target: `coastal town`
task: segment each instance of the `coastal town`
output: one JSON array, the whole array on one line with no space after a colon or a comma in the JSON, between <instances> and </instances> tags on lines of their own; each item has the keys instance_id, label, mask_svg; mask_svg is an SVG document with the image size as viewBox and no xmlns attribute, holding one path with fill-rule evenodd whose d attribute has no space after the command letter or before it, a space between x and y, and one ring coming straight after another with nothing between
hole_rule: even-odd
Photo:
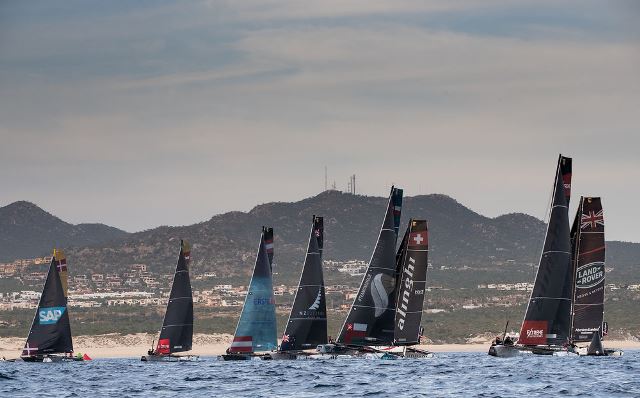
<instances>
[{"instance_id":1,"label":"coastal town","mask_svg":"<svg viewBox=\"0 0 640 398\"><path fill-rule=\"evenodd\" d=\"M69 273L69 306L79 308L115 307L122 306L141 307L166 306L173 274L153 274L146 264L132 264L123 272L83 274ZM27 258L0 264L0 278L3 288L0 292L0 310L32 309L37 306L41 288L46 276L46 269L52 257ZM533 287L531 281L510 283L485 283L476 285L477 297L462 299L446 298L453 295L444 293L457 289L434 285L427 287L427 292L442 291L439 295L428 296L424 312L434 314L461 309L470 310L489 307L509 307L517 305L521 298L527 296ZM215 271L201 274L192 275L194 285L193 298L195 307L212 308L241 307L249 286L220 283L225 278L219 278ZM326 291L328 308L340 311L347 311L357 292L357 285L353 283L327 284ZM344 275L345 279L357 283L366 270L367 261L354 259L345 261L325 260L322 265L327 271ZM273 287L278 310L288 311L296 290L296 286L278 285ZM625 290L636 292L640 291L640 284L625 285L609 283L606 287L608 291ZM462 267L438 266L438 272L458 272L468 270L467 266ZM464 287L458 289L470 291ZM429 270L434 267L429 263Z\"/></svg>"}]
</instances>

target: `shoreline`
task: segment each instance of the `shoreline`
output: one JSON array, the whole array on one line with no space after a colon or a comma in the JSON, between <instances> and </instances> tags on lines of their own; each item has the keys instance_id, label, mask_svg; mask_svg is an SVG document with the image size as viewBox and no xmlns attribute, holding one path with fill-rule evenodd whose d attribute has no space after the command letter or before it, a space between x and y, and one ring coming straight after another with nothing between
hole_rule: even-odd
<instances>
[{"instance_id":1,"label":"shoreline","mask_svg":"<svg viewBox=\"0 0 640 398\"><path fill-rule=\"evenodd\" d=\"M146 354L157 336L150 334L139 333L126 335L113 334L90 336L78 336L74 338L74 347L76 353L88 354L91 358L137 358ZM223 354L231 342L232 336L228 334L195 334L193 341L193 350L188 353L203 356L215 356ZM490 345L490 341L476 342L465 344L425 344L417 347L437 353L459 352L472 353L486 353ZM11 358L16 358L20 356L25 338L17 337L0 338L0 357ZM640 349L640 341L630 340L605 340L604 343L606 347L628 350Z\"/></svg>"}]
</instances>

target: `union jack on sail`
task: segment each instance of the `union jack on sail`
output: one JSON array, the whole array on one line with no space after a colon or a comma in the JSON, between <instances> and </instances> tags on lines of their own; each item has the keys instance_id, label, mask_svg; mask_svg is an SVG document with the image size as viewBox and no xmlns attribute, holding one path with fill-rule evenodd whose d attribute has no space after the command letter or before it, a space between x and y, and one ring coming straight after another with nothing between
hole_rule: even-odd
<instances>
[{"instance_id":1,"label":"union jack on sail","mask_svg":"<svg viewBox=\"0 0 640 398\"><path fill-rule=\"evenodd\" d=\"M589 228L594 230L599 225L604 226L603 210L599 210L598 212L590 211L581 215L581 229Z\"/></svg>"}]
</instances>

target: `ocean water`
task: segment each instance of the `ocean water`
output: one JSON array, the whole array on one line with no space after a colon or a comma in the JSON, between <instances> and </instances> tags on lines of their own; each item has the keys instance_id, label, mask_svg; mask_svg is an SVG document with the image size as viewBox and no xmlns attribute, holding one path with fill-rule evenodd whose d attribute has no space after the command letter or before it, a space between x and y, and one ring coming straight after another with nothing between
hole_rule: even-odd
<instances>
[{"instance_id":1,"label":"ocean water","mask_svg":"<svg viewBox=\"0 0 640 398\"><path fill-rule=\"evenodd\" d=\"M0 363L0 397L25 397L44 396L67 397L321 397L348 396L387 397L528 397L640 397L640 351L627 351L623 357L552 357L530 356L502 359L479 353L439 353L434 359L392 360L343 359L328 361L252 361L224 362L208 356L198 363L141 363L138 358L124 359L100 359L81 363Z\"/></svg>"}]
</instances>

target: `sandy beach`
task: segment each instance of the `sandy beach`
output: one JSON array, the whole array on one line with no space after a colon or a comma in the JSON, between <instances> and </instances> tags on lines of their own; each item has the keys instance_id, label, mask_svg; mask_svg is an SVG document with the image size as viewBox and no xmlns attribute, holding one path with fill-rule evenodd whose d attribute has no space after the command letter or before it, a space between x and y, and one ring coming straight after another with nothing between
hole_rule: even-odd
<instances>
[{"instance_id":1,"label":"sandy beach","mask_svg":"<svg viewBox=\"0 0 640 398\"><path fill-rule=\"evenodd\" d=\"M78 336L74 338L74 347L77 353L86 353L93 358L113 358L138 357L146 353L153 343L155 335L142 333L126 335L112 334L90 336ZM232 336L228 334L195 334L191 353L202 356L222 355L230 344ZM427 344L419 347L435 352L487 352L490 342L475 342L467 344ZM15 358L20 355L24 342L24 338L11 337L7 338L0 338L0 356L8 358ZM605 340L605 346L627 350L640 349L640 341L622 340Z\"/></svg>"}]
</instances>

